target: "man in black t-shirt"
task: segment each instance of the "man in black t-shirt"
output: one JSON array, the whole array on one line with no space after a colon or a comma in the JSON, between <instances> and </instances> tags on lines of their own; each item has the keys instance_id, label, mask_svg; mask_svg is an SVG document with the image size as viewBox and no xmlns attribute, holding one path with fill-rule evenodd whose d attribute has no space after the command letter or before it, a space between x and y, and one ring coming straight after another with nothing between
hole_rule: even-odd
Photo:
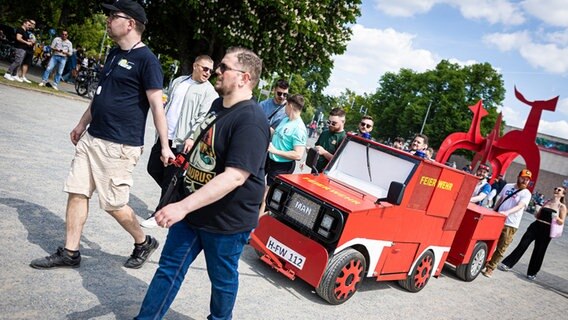
<instances>
[{"instance_id":1,"label":"man in black t-shirt","mask_svg":"<svg viewBox=\"0 0 568 320\"><path fill-rule=\"evenodd\" d=\"M188 156L189 164L180 196L181 201L169 204L155 214L157 224L170 229L163 249L158 268L147 291L137 319L162 319L174 299L191 264L200 252L204 251L208 272L212 285L211 290L210 319L230 319L238 290L238 261L252 229L256 227L258 220L258 211L264 191L264 163L270 135L267 118L253 98L252 89L257 85L263 64L256 54L244 48L230 48L216 70L217 76L215 88L222 98L215 99L209 114L194 135L196 139L194 148Z\"/></svg>"},{"instance_id":2,"label":"man in black t-shirt","mask_svg":"<svg viewBox=\"0 0 568 320\"><path fill-rule=\"evenodd\" d=\"M30 21L26 19L22 24L22 26L16 30L15 49L15 59L10 65L7 71L4 75L4 78L8 80L13 81L23 82L24 81L17 76L17 70L21 65L26 55L26 50L33 47L34 42L29 39L28 36L27 29L31 27Z\"/></svg>"},{"instance_id":3,"label":"man in black t-shirt","mask_svg":"<svg viewBox=\"0 0 568 320\"><path fill-rule=\"evenodd\" d=\"M124 265L128 268L140 268L158 247L157 239L144 234L132 209L128 204L130 188L132 184L132 172L141 154L148 111L151 110L157 132L162 140L162 160L166 165L174 156L167 142L167 125L162 103L162 92L163 76L158 58L140 40L147 22L144 8L134 0L120 0L111 5L103 4L104 7L111 10L107 20L108 35L119 45L110 52L93 100L70 135L72 143L76 146L75 155L63 190L68 193L65 247L61 247L51 256L34 260L30 264L33 268L46 269L57 267L79 267L81 260L79 251L81 234L88 215L89 199L97 189L100 207L112 216L134 239L134 251Z\"/></svg>"}]
</instances>

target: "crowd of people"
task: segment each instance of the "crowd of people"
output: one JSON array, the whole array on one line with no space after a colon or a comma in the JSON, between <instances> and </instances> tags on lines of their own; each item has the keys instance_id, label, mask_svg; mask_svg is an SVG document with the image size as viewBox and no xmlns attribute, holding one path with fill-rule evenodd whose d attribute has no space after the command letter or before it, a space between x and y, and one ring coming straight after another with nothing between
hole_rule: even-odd
<instances>
[{"instance_id":1,"label":"crowd of people","mask_svg":"<svg viewBox=\"0 0 568 320\"><path fill-rule=\"evenodd\" d=\"M27 77L29 68L35 63L45 68L38 86L47 86L57 90L61 80L69 83L73 83L81 68L92 68L95 64L95 60L87 56L84 48L78 44L75 48L69 38L69 33L65 29L48 44L39 41L35 34L36 30L36 23L34 19L24 19L20 27L16 28L15 39L13 44L14 50L14 58L7 71L4 75L4 78L10 81L32 83ZM2 32L3 37L1 40L7 42L6 37Z\"/></svg>"},{"instance_id":2,"label":"crowd of people","mask_svg":"<svg viewBox=\"0 0 568 320\"><path fill-rule=\"evenodd\" d=\"M276 81L270 98L257 103L252 95L262 73L262 61L253 51L240 47L230 47L216 68L208 55L195 57L191 73L176 78L168 90L165 108L162 99L163 73L158 59L141 39L148 21L142 6L136 1L122 0L102 6L108 10L107 21L108 36L118 45L109 54L95 95L74 129L70 133L70 139L77 149L64 186L67 197L65 242L52 255L32 260L30 266L37 269L76 268L81 266L80 239L89 211L89 200L97 190L100 208L114 218L133 239L133 251L123 264L127 268L141 268L160 245L159 240L147 234L141 227L169 228L157 268L135 319L156 319L164 316L175 298L192 263L200 253L204 253L211 285L210 319L230 319L238 291L238 261L251 232L257 225L259 216L264 214L264 196L278 174L292 173L306 151L308 137L313 137L317 127L305 124L301 117L305 103L303 95L289 93L289 84L284 80ZM526 169L520 172L516 183L505 184L501 177L492 185L488 184L489 168L480 164L475 175L480 178L470 202L482 204L496 196L496 211L508 216L497 249L482 274L491 277L512 240L531 195L527 187L533 174ZM150 152L147 170L161 190L161 200L175 177L179 180L165 204L162 200L151 217L140 224L128 202L133 179L132 172L142 153L147 115L150 110L156 130L156 141ZM519 245L502 263L500 269L507 270L514 266L532 241L536 243L528 273L532 280L540 269L549 240L546 235L552 223L562 224L566 216L565 188L557 188L552 199L545 203ZM314 170L323 171L346 136L345 125L346 111L335 107L327 117L327 127L319 134L313 148L320 154ZM52 43L54 55L39 85L47 85L52 70L56 73L52 87L57 88L67 60L74 50L64 30ZM392 147L432 161L433 152L426 135L419 133L407 144L405 138L395 137ZM22 68L22 81L26 76L22 66L27 53L26 47L34 45L25 31L32 27L32 21L26 20L20 29L19 37L22 48L5 78L21 77L15 73ZM354 134L372 140L373 117L363 115ZM188 168L182 175L169 164L180 155L188 161ZM214 72L217 76L214 86L208 80Z\"/></svg>"}]
</instances>

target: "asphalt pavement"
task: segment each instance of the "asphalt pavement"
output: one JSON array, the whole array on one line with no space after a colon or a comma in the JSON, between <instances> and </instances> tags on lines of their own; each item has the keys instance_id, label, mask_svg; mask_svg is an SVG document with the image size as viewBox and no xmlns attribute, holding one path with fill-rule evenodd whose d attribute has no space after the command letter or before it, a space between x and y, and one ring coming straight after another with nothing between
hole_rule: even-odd
<instances>
[{"instance_id":1,"label":"asphalt pavement","mask_svg":"<svg viewBox=\"0 0 568 320\"><path fill-rule=\"evenodd\" d=\"M79 269L38 270L28 267L32 259L48 255L64 242L64 229L66 198L62 188L74 151L68 135L87 107L88 101L70 93L37 90L31 86L20 88L0 77L0 319L131 319L137 314L146 289L156 268L160 252L156 252L142 269L134 270L121 267L132 250L132 240L112 218L99 209L96 196L91 202L90 215L85 227L81 243L82 263ZM554 319L564 318L568 301L568 239L565 234L562 238L552 240L542 269L535 282L528 281L525 276L530 251L526 254L510 273L496 271L491 279L481 276L471 283L460 281L447 266L439 279L432 279L421 292L410 293L400 288L396 282L377 282L370 278L366 279L354 297L342 305L331 306L316 295L314 289L299 279L291 281L262 263L248 245L239 261L240 289L234 312L234 319ZM191 267L177 297L165 319L204 319L208 316L210 288L204 259L201 255ZM144 170L155 131L149 116L146 134L146 149L135 171L130 204L141 219L146 217L158 202L159 191L157 186ZM534 218L527 213L511 248L515 246L524 231ZM163 242L168 232L163 229L152 229L147 232Z\"/></svg>"}]
</instances>

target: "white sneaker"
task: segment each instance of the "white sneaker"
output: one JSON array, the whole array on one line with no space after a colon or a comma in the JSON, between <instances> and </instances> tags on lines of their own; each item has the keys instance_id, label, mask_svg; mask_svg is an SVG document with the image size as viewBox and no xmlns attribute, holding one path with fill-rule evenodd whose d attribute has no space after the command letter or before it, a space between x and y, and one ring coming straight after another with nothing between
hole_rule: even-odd
<instances>
[{"instance_id":1,"label":"white sneaker","mask_svg":"<svg viewBox=\"0 0 568 320\"><path fill-rule=\"evenodd\" d=\"M15 80L13 76L11 74L7 73L5 73L4 78L10 81L14 81Z\"/></svg>"},{"instance_id":2,"label":"white sneaker","mask_svg":"<svg viewBox=\"0 0 568 320\"><path fill-rule=\"evenodd\" d=\"M13 79L18 82L23 82L23 79L18 76L13 76Z\"/></svg>"},{"instance_id":3,"label":"white sneaker","mask_svg":"<svg viewBox=\"0 0 568 320\"><path fill-rule=\"evenodd\" d=\"M20 78L24 81L23 82L30 84L33 83L25 77Z\"/></svg>"},{"instance_id":4,"label":"white sneaker","mask_svg":"<svg viewBox=\"0 0 568 320\"><path fill-rule=\"evenodd\" d=\"M46 86L46 83L44 82L42 82L38 84L40 87Z\"/></svg>"},{"instance_id":5,"label":"white sneaker","mask_svg":"<svg viewBox=\"0 0 568 320\"><path fill-rule=\"evenodd\" d=\"M55 90L58 91L59 90L57 86L58 85L52 84L51 83L51 87Z\"/></svg>"},{"instance_id":6,"label":"white sneaker","mask_svg":"<svg viewBox=\"0 0 568 320\"><path fill-rule=\"evenodd\" d=\"M158 227L158 225L156 221L154 216L151 217L141 222L140 225L145 228L154 228Z\"/></svg>"}]
</instances>

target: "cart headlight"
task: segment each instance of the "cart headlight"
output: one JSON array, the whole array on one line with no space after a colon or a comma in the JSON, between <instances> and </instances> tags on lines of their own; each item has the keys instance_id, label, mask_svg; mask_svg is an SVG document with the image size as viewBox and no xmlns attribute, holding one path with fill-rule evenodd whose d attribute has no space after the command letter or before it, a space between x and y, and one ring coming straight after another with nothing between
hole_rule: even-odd
<instances>
[{"instance_id":1,"label":"cart headlight","mask_svg":"<svg viewBox=\"0 0 568 320\"><path fill-rule=\"evenodd\" d=\"M328 231L330 230L333 223L334 219L333 217L327 214L325 214L323 218L321 223L321 227Z\"/></svg>"},{"instance_id":2,"label":"cart headlight","mask_svg":"<svg viewBox=\"0 0 568 320\"><path fill-rule=\"evenodd\" d=\"M274 189L272 196L270 200L269 206L273 209L277 211L281 210L280 209L280 205L283 193L284 192L280 189Z\"/></svg>"},{"instance_id":3,"label":"cart headlight","mask_svg":"<svg viewBox=\"0 0 568 320\"><path fill-rule=\"evenodd\" d=\"M318 229L318 234L319 234L327 238L329 238L331 233L332 227L334 223L335 218L329 214L325 214L322 219L320 226Z\"/></svg>"}]
</instances>

